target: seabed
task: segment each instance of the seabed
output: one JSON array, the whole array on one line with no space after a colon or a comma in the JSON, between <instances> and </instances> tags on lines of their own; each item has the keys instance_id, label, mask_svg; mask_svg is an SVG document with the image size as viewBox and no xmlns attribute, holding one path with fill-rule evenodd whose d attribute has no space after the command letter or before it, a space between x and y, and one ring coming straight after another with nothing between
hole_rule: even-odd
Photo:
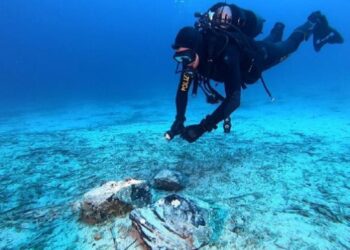
<instances>
[{"instance_id":1,"label":"seabed","mask_svg":"<svg viewBox=\"0 0 350 250\"><path fill-rule=\"evenodd\" d=\"M202 248L203 249L350 249L350 111L346 98L327 99L323 96L279 98L274 104L265 101L243 102L241 108L232 116L233 132L225 135L221 124L215 132L207 134L197 142L191 145L178 138L169 143L163 139L163 133L170 126L174 116L174 104L172 99L125 102L102 106L92 105L81 106L74 109L35 112L2 116L0 123L0 249L142 249L131 233L131 224L127 215L96 226L86 225L80 222L74 208L74 203L80 199L85 192L110 180L122 180L128 177L149 180L160 170L167 168L182 172L188 179L186 188L179 193L200 199L227 208L227 217L223 223L224 227L217 242ZM197 123L213 109L199 98L190 102L187 124ZM155 191L155 198L165 196L166 192Z\"/></svg>"}]
</instances>

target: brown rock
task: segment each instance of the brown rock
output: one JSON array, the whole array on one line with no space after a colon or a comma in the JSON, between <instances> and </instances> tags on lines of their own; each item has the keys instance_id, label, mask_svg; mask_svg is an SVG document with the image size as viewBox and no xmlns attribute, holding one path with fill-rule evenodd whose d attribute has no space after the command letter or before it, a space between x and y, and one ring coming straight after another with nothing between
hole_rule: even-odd
<instances>
[{"instance_id":1,"label":"brown rock","mask_svg":"<svg viewBox=\"0 0 350 250\"><path fill-rule=\"evenodd\" d=\"M90 224L94 224L102 222L112 217L125 215L134 208L143 207L151 202L151 195L149 186L145 181L130 179L128 180L116 182L112 181L108 182L101 186L93 189L86 193L80 203L80 217L83 222Z\"/></svg>"}]
</instances>

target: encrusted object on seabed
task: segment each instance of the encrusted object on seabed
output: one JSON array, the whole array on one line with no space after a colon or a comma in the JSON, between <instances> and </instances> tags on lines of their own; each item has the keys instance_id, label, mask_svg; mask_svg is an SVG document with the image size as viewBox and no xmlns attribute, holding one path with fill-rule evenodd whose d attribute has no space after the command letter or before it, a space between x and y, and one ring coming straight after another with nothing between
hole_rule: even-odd
<instances>
[{"instance_id":1,"label":"encrusted object on seabed","mask_svg":"<svg viewBox=\"0 0 350 250\"><path fill-rule=\"evenodd\" d=\"M131 211L134 208L142 207L148 205L151 201L151 191L146 181L140 180L129 179L127 180L117 182L113 181L108 182L101 186L91 190L84 195L82 201L79 202L80 212L80 219L85 222L90 224L94 224L102 222L113 216L117 216L124 215Z\"/></svg>"},{"instance_id":2,"label":"encrusted object on seabed","mask_svg":"<svg viewBox=\"0 0 350 250\"><path fill-rule=\"evenodd\" d=\"M144 244L150 249L170 249L189 250L198 249L215 241L219 236L226 217L226 212L224 209L212 208L209 204L202 202L193 200L174 194L159 200L150 207L133 210L130 214L130 219L132 220L133 226L137 231Z\"/></svg>"}]
</instances>

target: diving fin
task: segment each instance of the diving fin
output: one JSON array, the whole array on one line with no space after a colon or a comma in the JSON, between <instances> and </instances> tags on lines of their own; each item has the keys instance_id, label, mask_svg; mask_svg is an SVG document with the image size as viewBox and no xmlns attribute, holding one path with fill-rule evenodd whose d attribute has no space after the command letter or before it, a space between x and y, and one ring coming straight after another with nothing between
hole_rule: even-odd
<instances>
[{"instance_id":1,"label":"diving fin","mask_svg":"<svg viewBox=\"0 0 350 250\"><path fill-rule=\"evenodd\" d=\"M270 32L270 34L262 41L273 43L277 43L282 41L283 33L284 33L285 25L283 23L279 22L276 22L274 26Z\"/></svg>"},{"instance_id":2,"label":"diving fin","mask_svg":"<svg viewBox=\"0 0 350 250\"><path fill-rule=\"evenodd\" d=\"M324 45L327 44L341 44L345 41L344 40L340 33L333 28L329 26L329 24L325 15L322 15L320 11L316 11L309 16L308 20L313 23L315 24L313 31L313 42L314 48L316 52L319 52Z\"/></svg>"},{"instance_id":3,"label":"diving fin","mask_svg":"<svg viewBox=\"0 0 350 250\"><path fill-rule=\"evenodd\" d=\"M281 22L276 22L272 30L271 31L271 35L273 35L274 39L274 41L275 43L280 42L282 41L284 29L285 29L285 25Z\"/></svg>"}]
</instances>

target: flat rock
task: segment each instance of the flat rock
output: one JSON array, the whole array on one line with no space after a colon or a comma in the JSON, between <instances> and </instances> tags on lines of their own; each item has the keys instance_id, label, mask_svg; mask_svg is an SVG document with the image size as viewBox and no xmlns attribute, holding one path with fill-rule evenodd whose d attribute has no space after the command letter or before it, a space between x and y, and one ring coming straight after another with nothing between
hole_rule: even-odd
<instances>
[{"instance_id":1,"label":"flat rock","mask_svg":"<svg viewBox=\"0 0 350 250\"><path fill-rule=\"evenodd\" d=\"M142 180L128 179L120 182L112 181L108 182L99 187L97 187L84 194L81 202L80 200L80 217L82 221L91 224L99 223L104 221L111 217L125 215L133 209L142 207L148 205L151 201L151 192L148 184Z\"/></svg>"},{"instance_id":2,"label":"flat rock","mask_svg":"<svg viewBox=\"0 0 350 250\"><path fill-rule=\"evenodd\" d=\"M184 178L182 174L180 172L171 170L162 170L155 176L153 182L153 186L158 189L169 191L178 191L184 188Z\"/></svg>"},{"instance_id":3,"label":"flat rock","mask_svg":"<svg viewBox=\"0 0 350 250\"><path fill-rule=\"evenodd\" d=\"M208 244L218 236L223 219L219 221L211 217L216 213L210 209L208 204L203 205L203 203L199 204L188 198L173 194L159 200L150 207L133 210L129 216L132 221L133 227L135 228L143 242L149 249L197 249Z\"/></svg>"}]
</instances>

